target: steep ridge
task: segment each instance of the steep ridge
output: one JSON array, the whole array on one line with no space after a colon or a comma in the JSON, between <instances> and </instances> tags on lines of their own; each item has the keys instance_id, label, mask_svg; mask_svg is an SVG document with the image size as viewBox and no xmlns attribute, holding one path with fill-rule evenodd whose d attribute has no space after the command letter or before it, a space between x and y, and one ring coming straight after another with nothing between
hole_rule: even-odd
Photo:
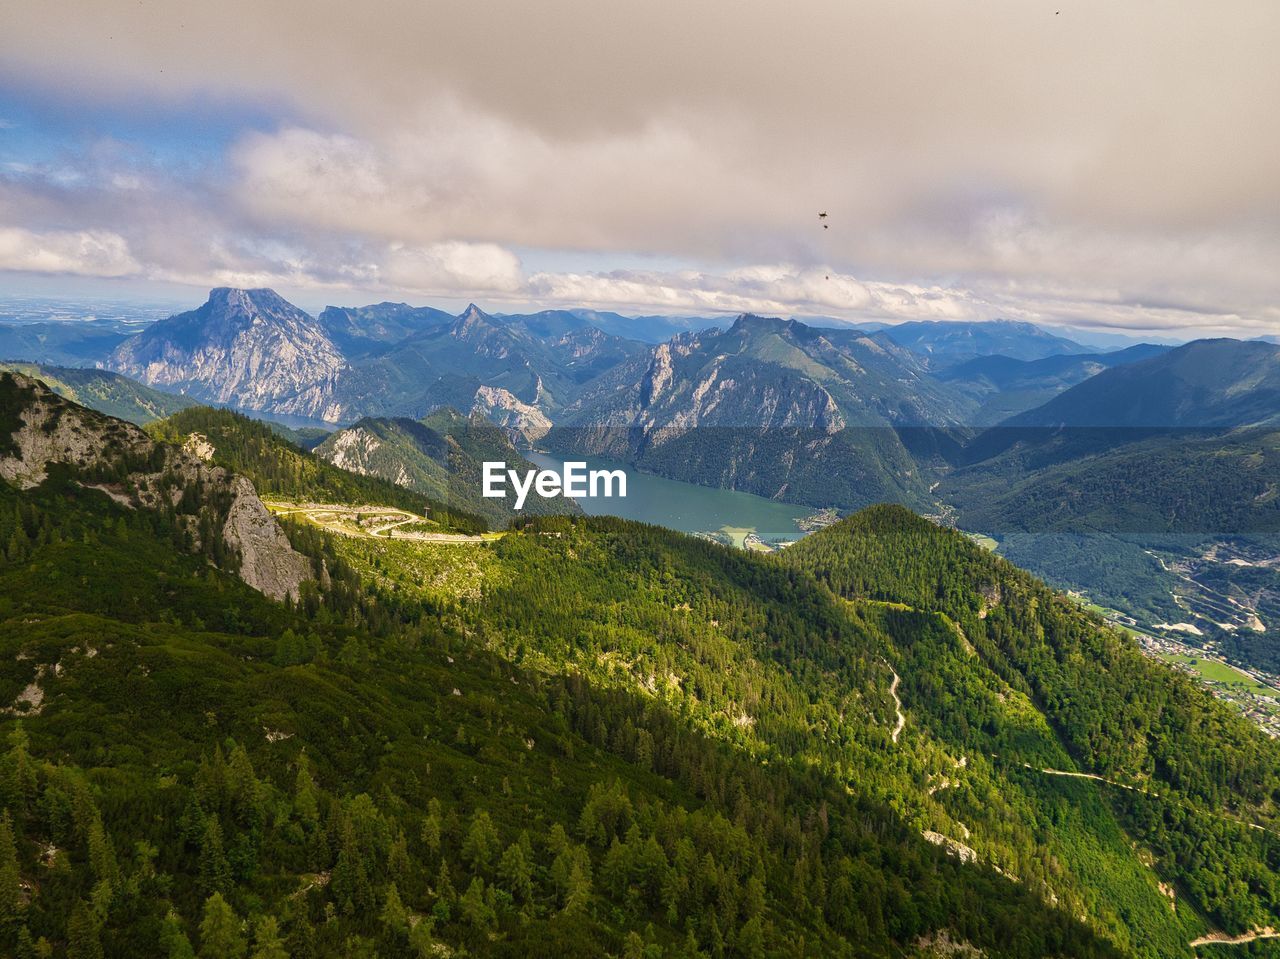
<instances>
[{"instance_id":1,"label":"steep ridge","mask_svg":"<svg viewBox=\"0 0 1280 959\"><path fill-rule=\"evenodd\" d=\"M353 360L383 350L432 326L453 321L453 316L445 311L429 307L413 307L403 303L384 302L361 307L344 307L328 306L317 317L318 322L348 360Z\"/></svg>"},{"instance_id":2,"label":"steep ridge","mask_svg":"<svg viewBox=\"0 0 1280 959\"><path fill-rule=\"evenodd\" d=\"M1134 364L1107 370L1063 393L1041 407L1010 419L1006 427L1132 428L1226 428L1273 423L1280 418L1280 346L1264 342L1218 339L1198 340Z\"/></svg>"},{"instance_id":3,"label":"steep ridge","mask_svg":"<svg viewBox=\"0 0 1280 959\"><path fill-rule=\"evenodd\" d=\"M527 418L552 417L575 396L581 384L643 349L641 344L607 334L584 323L567 323L548 315L495 317L472 305L449 323L438 323L397 343L395 347L356 365L337 391L333 418L361 416L422 416L445 405L465 411L477 407L501 420L506 412L517 411Z\"/></svg>"},{"instance_id":4,"label":"steep ridge","mask_svg":"<svg viewBox=\"0 0 1280 959\"><path fill-rule=\"evenodd\" d=\"M114 321L96 319L81 321L26 322L0 323L0 359L70 366L89 366L101 361L114 349L136 332L136 328Z\"/></svg>"},{"instance_id":5,"label":"steep ridge","mask_svg":"<svg viewBox=\"0 0 1280 959\"><path fill-rule=\"evenodd\" d=\"M92 490L130 509L159 512L178 536L225 568L233 569L247 584L273 598L298 597L302 583L311 578L310 564L293 550L245 477L206 464L198 456L155 442L137 427L105 416L63 400L39 382L17 373L0 373L0 432L9 431L0 441L0 478L26 491L48 481Z\"/></svg>"},{"instance_id":6,"label":"steep ridge","mask_svg":"<svg viewBox=\"0 0 1280 959\"><path fill-rule=\"evenodd\" d=\"M1088 379L1104 370L1133 363L1166 352L1168 347L1149 344L1139 344L1128 348L1107 353L1061 354L1034 360L1021 360L1001 355L985 355L944 369L936 374L937 378L975 398L981 405L972 417L974 426L992 426L1020 413L1039 407L1063 391Z\"/></svg>"},{"instance_id":7,"label":"steep ridge","mask_svg":"<svg viewBox=\"0 0 1280 959\"><path fill-rule=\"evenodd\" d=\"M0 363L0 371L7 370L38 379L55 392L66 399L102 413L140 425L195 405L195 401L180 395L159 391L122 375L98 369L63 367L32 363Z\"/></svg>"},{"instance_id":8,"label":"steep ridge","mask_svg":"<svg viewBox=\"0 0 1280 959\"><path fill-rule=\"evenodd\" d=\"M250 478L264 496L294 501L349 505L370 505L394 507L425 516L445 530L473 533L486 530L485 520L445 500L438 500L378 476L355 472L335 466L322 457L294 445L267 424L230 411L196 407L149 425L147 430L156 437L175 444L202 448L211 461Z\"/></svg>"},{"instance_id":9,"label":"steep ridge","mask_svg":"<svg viewBox=\"0 0 1280 959\"><path fill-rule=\"evenodd\" d=\"M1002 355L1021 360L1036 360L1051 356L1090 352L1087 348L1069 339L1053 334L1030 323L1004 320L977 322L943 321L915 321L883 326L879 332L892 342L928 358L932 369L940 369L980 356Z\"/></svg>"}]
</instances>

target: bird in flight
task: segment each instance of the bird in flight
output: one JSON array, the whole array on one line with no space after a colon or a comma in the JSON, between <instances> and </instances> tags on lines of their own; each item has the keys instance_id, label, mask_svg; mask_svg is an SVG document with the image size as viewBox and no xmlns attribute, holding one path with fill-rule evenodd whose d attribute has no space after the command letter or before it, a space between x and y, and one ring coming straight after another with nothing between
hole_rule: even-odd
<instances>
[{"instance_id":1,"label":"bird in flight","mask_svg":"<svg viewBox=\"0 0 1280 959\"><path fill-rule=\"evenodd\" d=\"M829 215L825 212L820 212L818 215L819 219L824 219Z\"/></svg>"}]
</instances>

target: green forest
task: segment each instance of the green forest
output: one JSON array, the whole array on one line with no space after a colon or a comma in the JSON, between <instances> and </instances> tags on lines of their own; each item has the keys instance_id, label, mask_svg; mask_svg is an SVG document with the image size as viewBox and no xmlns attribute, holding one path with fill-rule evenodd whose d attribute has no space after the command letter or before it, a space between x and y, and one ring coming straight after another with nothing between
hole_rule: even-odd
<instances>
[{"instance_id":1,"label":"green forest","mask_svg":"<svg viewBox=\"0 0 1280 959\"><path fill-rule=\"evenodd\" d=\"M438 546L335 538L312 525L285 525L317 576L293 600L274 604L235 577L236 556L213 552L220 502L183 494L172 509L139 508L87 487L92 478L143 468L107 453L97 464L58 467L33 489L0 488L0 953L26 957L416 957L452 955L678 957L841 956L1190 956L1195 937L1276 925L1280 749L1179 675L1143 659L1130 641L1002 559L897 507L870 509L765 558L640 523L573 516L528 518L493 542ZM195 410L160 436L206 435L218 462L248 474L262 492L289 497L417 495L335 470L244 418ZM0 445L12 456L23 394L9 390L0 414Z\"/></svg>"}]
</instances>

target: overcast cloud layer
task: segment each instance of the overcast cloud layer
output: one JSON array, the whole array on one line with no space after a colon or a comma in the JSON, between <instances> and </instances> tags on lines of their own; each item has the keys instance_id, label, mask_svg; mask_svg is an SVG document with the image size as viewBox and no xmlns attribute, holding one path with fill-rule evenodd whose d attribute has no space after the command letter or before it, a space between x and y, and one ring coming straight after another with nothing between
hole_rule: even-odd
<instances>
[{"instance_id":1,"label":"overcast cloud layer","mask_svg":"<svg viewBox=\"0 0 1280 959\"><path fill-rule=\"evenodd\" d=\"M319 289L340 303L371 294L688 312L755 310L882 319L1007 317L1136 330L1245 335L1280 332L1280 57L1280 5L1264 0L1227 4L1156 2L689 3L515 2L131 2L50 4L9 0L0 18L0 230L0 270L63 275L110 277L139 288L148 281ZM57 109L2 112L26 100Z\"/></svg>"}]
</instances>

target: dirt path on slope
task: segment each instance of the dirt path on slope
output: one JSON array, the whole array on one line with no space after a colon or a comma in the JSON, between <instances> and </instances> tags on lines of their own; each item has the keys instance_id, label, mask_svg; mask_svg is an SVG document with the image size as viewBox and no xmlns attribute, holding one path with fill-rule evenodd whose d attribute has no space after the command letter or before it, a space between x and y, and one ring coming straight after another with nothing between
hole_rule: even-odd
<instances>
[{"instance_id":1,"label":"dirt path on slope","mask_svg":"<svg viewBox=\"0 0 1280 959\"><path fill-rule=\"evenodd\" d=\"M890 688L890 693L894 701L897 714L897 722L891 734L892 742L897 743L900 735L906 723L906 717L902 707L902 703L897 691L900 682L900 678L896 672L891 668L892 677L893 677Z\"/></svg>"},{"instance_id":2,"label":"dirt path on slope","mask_svg":"<svg viewBox=\"0 0 1280 959\"><path fill-rule=\"evenodd\" d=\"M1193 940L1188 944L1193 948L1208 945L1240 945L1259 940L1280 938L1280 932L1270 927L1258 930L1235 937L1231 937L1224 933L1218 932Z\"/></svg>"}]
</instances>

